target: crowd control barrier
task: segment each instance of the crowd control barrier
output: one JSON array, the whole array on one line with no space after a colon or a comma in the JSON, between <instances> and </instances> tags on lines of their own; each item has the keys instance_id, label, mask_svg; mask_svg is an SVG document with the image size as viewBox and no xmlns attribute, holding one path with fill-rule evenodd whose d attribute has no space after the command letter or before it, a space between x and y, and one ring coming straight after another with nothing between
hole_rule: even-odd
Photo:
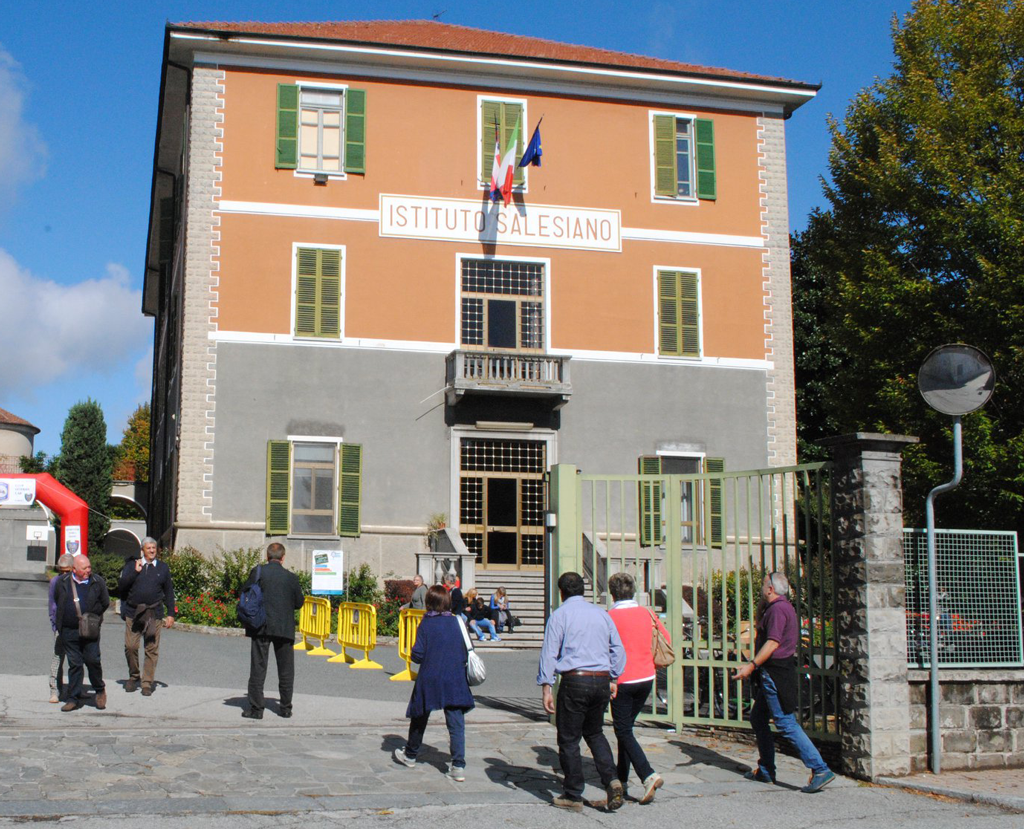
<instances>
[{"instance_id":1,"label":"crowd control barrier","mask_svg":"<svg viewBox=\"0 0 1024 829\"><path fill-rule=\"evenodd\" d=\"M335 656L334 652L326 647L326 641L330 638L331 626L331 608L329 599L310 596L306 596L300 612L299 630L302 636L302 641L293 646L295 650L305 650L309 656ZM319 645L315 647L311 645L310 640L319 640Z\"/></svg>"},{"instance_id":2,"label":"crowd control barrier","mask_svg":"<svg viewBox=\"0 0 1024 829\"><path fill-rule=\"evenodd\" d=\"M377 619L376 608L369 603L342 602L338 609L337 641L341 648L341 653L328 659L329 662L339 662L350 665L351 669L383 669L383 666L369 659L369 653L376 646ZM363 658L358 661L347 653L346 649L362 651Z\"/></svg>"},{"instance_id":3,"label":"crowd control barrier","mask_svg":"<svg viewBox=\"0 0 1024 829\"><path fill-rule=\"evenodd\" d=\"M390 677L390 681L414 681L417 673L412 670L411 654L420 622L425 614L425 610L408 608L400 611L399 622L399 657L406 662L406 669Z\"/></svg>"}]
</instances>

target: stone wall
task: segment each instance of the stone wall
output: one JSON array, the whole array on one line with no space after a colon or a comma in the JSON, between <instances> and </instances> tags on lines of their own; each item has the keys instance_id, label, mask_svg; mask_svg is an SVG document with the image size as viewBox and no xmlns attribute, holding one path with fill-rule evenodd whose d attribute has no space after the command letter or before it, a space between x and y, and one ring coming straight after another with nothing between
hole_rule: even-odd
<instances>
[{"instance_id":1,"label":"stone wall","mask_svg":"<svg viewBox=\"0 0 1024 829\"><path fill-rule=\"evenodd\" d=\"M942 750L941 766L943 770L1024 767L1024 669L1008 670L987 669L983 670L939 670ZM928 670L909 670L908 677L910 687L911 763L913 771L926 770L928 766Z\"/></svg>"}]
</instances>

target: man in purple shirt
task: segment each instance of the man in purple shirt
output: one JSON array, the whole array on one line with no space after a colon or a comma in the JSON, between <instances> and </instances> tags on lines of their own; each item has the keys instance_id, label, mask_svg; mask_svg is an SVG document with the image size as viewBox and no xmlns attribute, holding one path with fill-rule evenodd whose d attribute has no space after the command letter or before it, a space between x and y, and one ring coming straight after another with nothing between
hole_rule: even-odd
<instances>
[{"instance_id":1,"label":"man in purple shirt","mask_svg":"<svg viewBox=\"0 0 1024 829\"><path fill-rule=\"evenodd\" d=\"M559 758L564 778L564 794L553 799L553 806L581 812L585 783L579 742L583 738L590 749L607 796L608 811L620 808L623 802L623 790L609 744L603 733L603 721L609 702L617 694L616 681L625 668L626 656L617 629L607 613L584 599L584 581L576 572L565 572L558 581L562 604L549 616L540 657L537 683L541 685L545 711L556 716ZM551 693L556 674L560 677L557 704Z\"/></svg>"},{"instance_id":2,"label":"man in purple shirt","mask_svg":"<svg viewBox=\"0 0 1024 829\"><path fill-rule=\"evenodd\" d=\"M799 636L799 626L795 609L788 599L789 584L785 574L774 572L764 577L762 588L763 602L758 616L754 658L733 674L733 680L741 680L755 675L757 686L750 718L758 742L759 756L757 768L746 773L747 779L774 784L776 777L774 736L769 725L773 719L779 732L791 742L811 774L808 784L800 790L806 793L817 793L836 778L797 721L795 714L797 706L797 687L796 654Z\"/></svg>"}]
</instances>

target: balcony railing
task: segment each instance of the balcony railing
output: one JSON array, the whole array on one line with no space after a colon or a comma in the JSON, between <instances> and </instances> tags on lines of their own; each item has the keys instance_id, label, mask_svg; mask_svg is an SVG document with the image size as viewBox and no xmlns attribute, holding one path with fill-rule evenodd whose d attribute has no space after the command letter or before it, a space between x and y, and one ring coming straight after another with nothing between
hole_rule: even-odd
<instances>
[{"instance_id":1,"label":"balcony railing","mask_svg":"<svg viewBox=\"0 0 1024 829\"><path fill-rule=\"evenodd\" d=\"M446 359L446 388L448 405L455 405L464 394L507 394L554 398L556 409L564 405L572 392L569 375L569 357L552 355L480 352L457 350L450 353Z\"/></svg>"}]
</instances>

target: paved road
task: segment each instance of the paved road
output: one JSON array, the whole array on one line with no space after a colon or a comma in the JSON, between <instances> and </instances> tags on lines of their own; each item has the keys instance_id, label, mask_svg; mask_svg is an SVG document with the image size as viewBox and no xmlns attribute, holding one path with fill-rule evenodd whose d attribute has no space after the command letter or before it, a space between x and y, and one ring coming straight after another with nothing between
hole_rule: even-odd
<instances>
[{"instance_id":1,"label":"paved road","mask_svg":"<svg viewBox=\"0 0 1024 829\"><path fill-rule=\"evenodd\" d=\"M172 629L162 634L156 696L173 686L228 688L243 696L249 669L249 642L243 637L204 636ZM46 582L0 581L0 625L5 633L0 639L0 672L42 678L40 693L45 693L49 667L50 634L46 608ZM322 658L296 654L296 690L300 692L394 702L407 702L411 684L383 679L405 668L393 645L375 648L371 658L384 666L384 671L355 671ZM485 654L488 671L485 698L520 699L537 710L541 693L536 685L537 651L496 651ZM117 709L117 688L128 678L123 649L123 621L108 613L101 641L105 680L110 684L111 709ZM266 689L276 686L276 670L272 658Z\"/></svg>"},{"instance_id":2,"label":"paved road","mask_svg":"<svg viewBox=\"0 0 1024 829\"><path fill-rule=\"evenodd\" d=\"M389 682L378 672L360 672L301 656L295 719L285 721L269 714L261 723L240 720L245 646L240 640L177 631L167 638L168 654L160 669L168 677L194 660L203 666L148 698L113 691L107 712L89 707L64 715L46 701L47 638L43 585L0 584L0 827L29 820L44 827L72 820L81 829L108 827L112 821L155 829L193 828L198 815L207 829L357 826L436 827L439 821L494 826L566 827L591 823L649 829L651 824L714 827L761 825L931 829L1020 826L1020 814L839 780L821 794L807 797L795 790L807 776L797 760L781 757L779 787L746 782L740 774L752 760L752 747L730 740L641 728L640 739L667 784L650 807L630 803L613 815L598 809L602 794L588 759L588 793L596 805L581 815L566 814L548 805L560 785L553 727L529 716L537 695L531 679L518 677L534 660L513 654L488 655L509 676L496 682L508 695L486 694L467 720L467 781L458 785L445 777L447 738L442 724L429 727L422 762L412 771L393 762L390 752L403 743L407 725L403 712L410 685ZM119 676L121 655L116 644L107 647L105 661L112 676ZM229 685L216 685L220 676L231 676Z\"/></svg>"}]
</instances>

